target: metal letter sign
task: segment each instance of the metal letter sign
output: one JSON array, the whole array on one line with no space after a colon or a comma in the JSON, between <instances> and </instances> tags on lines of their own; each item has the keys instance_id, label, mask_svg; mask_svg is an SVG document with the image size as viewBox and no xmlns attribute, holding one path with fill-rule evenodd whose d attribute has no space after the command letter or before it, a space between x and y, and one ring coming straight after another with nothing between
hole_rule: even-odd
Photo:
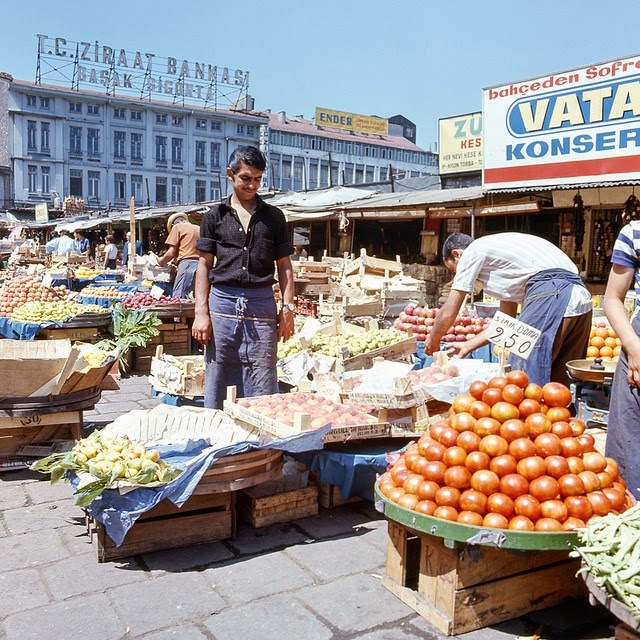
<instances>
[{"instance_id":1,"label":"metal letter sign","mask_svg":"<svg viewBox=\"0 0 640 640\"><path fill-rule=\"evenodd\" d=\"M514 318L497 310L488 327L488 338L491 343L502 346L510 352L524 359L528 359L532 349L541 335L541 331Z\"/></svg>"}]
</instances>

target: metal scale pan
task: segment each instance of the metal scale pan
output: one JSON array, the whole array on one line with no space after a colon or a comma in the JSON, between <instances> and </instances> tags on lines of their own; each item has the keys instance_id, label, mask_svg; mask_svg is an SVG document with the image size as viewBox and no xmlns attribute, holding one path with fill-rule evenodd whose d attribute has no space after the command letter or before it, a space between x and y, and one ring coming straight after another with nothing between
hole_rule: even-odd
<instances>
[{"instance_id":1,"label":"metal scale pan","mask_svg":"<svg viewBox=\"0 0 640 640\"><path fill-rule=\"evenodd\" d=\"M609 393L617 363L596 358L569 361L566 366L569 377L573 380L572 391L577 417L587 424L594 423L605 427L608 422Z\"/></svg>"}]
</instances>

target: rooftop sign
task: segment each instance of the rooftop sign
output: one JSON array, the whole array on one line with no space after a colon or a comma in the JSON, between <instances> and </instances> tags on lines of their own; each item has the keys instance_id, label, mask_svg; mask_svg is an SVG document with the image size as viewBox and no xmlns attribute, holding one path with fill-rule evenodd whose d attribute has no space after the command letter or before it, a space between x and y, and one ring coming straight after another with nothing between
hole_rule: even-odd
<instances>
[{"instance_id":1,"label":"rooftop sign","mask_svg":"<svg viewBox=\"0 0 640 640\"><path fill-rule=\"evenodd\" d=\"M374 116L367 116L316 107L315 116L315 125L321 126L381 135L388 136L388 122L386 119Z\"/></svg>"}]
</instances>

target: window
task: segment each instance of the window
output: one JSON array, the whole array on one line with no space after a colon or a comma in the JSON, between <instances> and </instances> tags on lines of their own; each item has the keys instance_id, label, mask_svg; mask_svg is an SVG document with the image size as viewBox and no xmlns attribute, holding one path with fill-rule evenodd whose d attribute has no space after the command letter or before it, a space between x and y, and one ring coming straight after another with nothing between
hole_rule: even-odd
<instances>
[{"instance_id":1,"label":"window","mask_svg":"<svg viewBox=\"0 0 640 640\"><path fill-rule=\"evenodd\" d=\"M195 163L196 167L206 167L206 141L197 140L195 144Z\"/></svg>"},{"instance_id":2,"label":"window","mask_svg":"<svg viewBox=\"0 0 640 640\"><path fill-rule=\"evenodd\" d=\"M130 113L130 120L133 121L142 121L142 111L138 110L132 110Z\"/></svg>"},{"instance_id":3,"label":"window","mask_svg":"<svg viewBox=\"0 0 640 640\"><path fill-rule=\"evenodd\" d=\"M253 125L247 125L247 136L255 136L255 126Z\"/></svg>"},{"instance_id":4,"label":"window","mask_svg":"<svg viewBox=\"0 0 640 640\"><path fill-rule=\"evenodd\" d=\"M41 97L40 100L40 108L48 110L50 107L50 98L46 97Z\"/></svg>"},{"instance_id":5,"label":"window","mask_svg":"<svg viewBox=\"0 0 640 640\"><path fill-rule=\"evenodd\" d=\"M156 194L155 198L157 204L165 204L167 201L167 177L156 177Z\"/></svg>"},{"instance_id":6,"label":"window","mask_svg":"<svg viewBox=\"0 0 640 640\"><path fill-rule=\"evenodd\" d=\"M178 203L182 202L182 190L183 182L182 178L172 178L172 203Z\"/></svg>"},{"instance_id":7,"label":"window","mask_svg":"<svg viewBox=\"0 0 640 640\"><path fill-rule=\"evenodd\" d=\"M131 175L131 192L136 202L143 202L143 175Z\"/></svg>"},{"instance_id":8,"label":"window","mask_svg":"<svg viewBox=\"0 0 640 640\"><path fill-rule=\"evenodd\" d=\"M114 173L114 196L115 200L124 200L126 197L126 174L122 173Z\"/></svg>"},{"instance_id":9,"label":"window","mask_svg":"<svg viewBox=\"0 0 640 640\"><path fill-rule=\"evenodd\" d=\"M212 120L211 123L211 130L214 131L221 131L222 129L222 122L218 120Z\"/></svg>"},{"instance_id":10,"label":"window","mask_svg":"<svg viewBox=\"0 0 640 640\"><path fill-rule=\"evenodd\" d=\"M82 184L82 170L74 169L70 169L69 187L69 191L70 195L78 197L82 197L83 193Z\"/></svg>"},{"instance_id":11,"label":"window","mask_svg":"<svg viewBox=\"0 0 640 640\"><path fill-rule=\"evenodd\" d=\"M40 148L41 151L50 151L50 122L41 122L41 132L40 139L41 143Z\"/></svg>"},{"instance_id":12,"label":"window","mask_svg":"<svg viewBox=\"0 0 640 640\"><path fill-rule=\"evenodd\" d=\"M195 185L195 202L202 202L206 200L206 188L207 184L206 180L196 180Z\"/></svg>"},{"instance_id":13,"label":"window","mask_svg":"<svg viewBox=\"0 0 640 640\"><path fill-rule=\"evenodd\" d=\"M211 143L210 150L210 164L212 169L220 169L220 165L221 143Z\"/></svg>"},{"instance_id":14,"label":"window","mask_svg":"<svg viewBox=\"0 0 640 640\"><path fill-rule=\"evenodd\" d=\"M87 152L89 156L98 156L100 152L99 145L99 138L100 130L93 128L87 128Z\"/></svg>"},{"instance_id":15,"label":"window","mask_svg":"<svg viewBox=\"0 0 640 640\"><path fill-rule=\"evenodd\" d=\"M182 164L183 160L182 158L183 142L182 138L172 138L172 164Z\"/></svg>"},{"instance_id":16,"label":"window","mask_svg":"<svg viewBox=\"0 0 640 640\"><path fill-rule=\"evenodd\" d=\"M159 124L167 124L167 114L164 114L156 113L156 123Z\"/></svg>"},{"instance_id":17,"label":"window","mask_svg":"<svg viewBox=\"0 0 640 640\"><path fill-rule=\"evenodd\" d=\"M167 137L163 136L156 136L156 141L155 145L156 149L156 162L166 163L167 159Z\"/></svg>"},{"instance_id":18,"label":"window","mask_svg":"<svg viewBox=\"0 0 640 640\"><path fill-rule=\"evenodd\" d=\"M30 107L36 107L37 103L37 101L36 96L30 95L28 96L27 97L27 106Z\"/></svg>"},{"instance_id":19,"label":"window","mask_svg":"<svg viewBox=\"0 0 640 640\"><path fill-rule=\"evenodd\" d=\"M215 201L215 200L219 200L221 196L220 193L220 185L219 181L217 182L212 182L214 181L210 182L210 200Z\"/></svg>"},{"instance_id":20,"label":"window","mask_svg":"<svg viewBox=\"0 0 640 640\"><path fill-rule=\"evenodd\" d=\"M50 190L50 167L41 167L41 185L42 193L48 194Z\"/></svg>"},{"instance_id":21,"label":"window","mask_svg":"<svg viewBox=\"0 0 640 640\"><path fill-rule=\"evenodd\" d=\"M70 103L69 104L69 112L72 113L82 113L82 103L78 102L72 102Z\"/></svg>"},{"instance_id":22,"label":"window","mask_svg":"<svg viewBox=\"0 0 640 640\"><path fill-rule=\"evenodd\" d=\"M244 135L245 133L245 125L243 124L237 124L236 127L236 134L239 135Z\"/></svg>"},{"instance_id":23,"label":"window","mask_svg":"<svg viewBox=\"0 0 640 640\"><path fill-rule=\"evenodd\" d=\"M37 122L33 120L27 120L27 144L28 150L33 151L37 151Z\"/></svg>"},{"instance_id":24,"label":"window","mask_svg":"<svg viewBox=\"0 0 640 640\"><path fill-rule=\"evenodd\" d=\"M114 131L114 159L123 160L125 159L126 132L122 131Z\"/></svg>"},{"instance_id":25,"label":"window","mask_svg":"<svg viewBox=\"0 0 640 640\"><path fill-rule=\"evenodd\" d=\"M195 122L195 128L200 130L208 128L207 127L207 121L204 119L196 119Z\"/></svg>"},{"instance_id":26,"label":"window","mask_svg":"<svg viewBox=\"0 0 640 640\"><path fill-rule=\"evenodd\" d=\"M142 134L136 133L130 133L130 156L132 162L142 161Z\"/></svg>"},{"instance_id":27,"label":"window","mask_svg":"<svg viewBox=\"0 0 640 640\"><path fill-rule=\"evenodd\" d=\"M97 171L88 171L88 196L93 199L99 202L100 200L100 173Z\"/></svg>"},{"instance_id":28,"label":"window","mask_svg":"<svg viewBox=\"0 0 640 640\"><path fill-rule=\"evenodd\" d=\"M126 115L126 110L123 108L114 108L113 113L113 117L116 119L125 119Z\"/></svg>"},{"instance_id":29,"label":"window","mask_svg":"<svg viewBox=\"0 0 640 640\"><path fill-rule=\"evenodd\" d=\"M75 126L71 126L69 130L69 152L72 154L82 154L82 128Z\"/></svg>"},{"instance_id":30,"label":"window","mask_svg":"<svg viewBox=\"0 0 640 640\"><path fill-rule=\"evenodd\" d=\"M93 104L88 104L87 107L87 114L92 115L99 115L99 105Z\"/></svg>"},{"instance_id":31,"label":"window","mask_svg":"<svg viewBox=\"0 0 640 640\"><path fill-rule=\"evenodd\" d=\"M31 193L37 193L37 166L33 165L28 165L28 191Z\"/></svg>"},{"instance_id":32,"label":"window","mask_svg":"<svg viewBox=\"0 0 640 640\"><path fill-rule=\"evenodd\" d=\"M175 126L183 126L184 119L183 116L178 116L174 115L173 117L172 115L172 125Z\"/></svg>"}]
</instances>

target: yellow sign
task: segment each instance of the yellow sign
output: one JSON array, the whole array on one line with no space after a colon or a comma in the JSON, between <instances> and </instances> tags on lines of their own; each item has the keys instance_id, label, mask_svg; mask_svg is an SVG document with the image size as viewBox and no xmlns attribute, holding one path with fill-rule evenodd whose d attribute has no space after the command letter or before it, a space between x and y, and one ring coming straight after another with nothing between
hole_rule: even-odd
<instances>
[{"instance_id":1,"label":"yellow sign","mask_svg":"<svg viewBox=\"0 0 640 640\"><path fill-rule=\"evenodd\" d=\"M480 171L482 167L482 144L483 140L482 125L482 113L473 113L455 117L439 119L439 170L440 174L460 173L470 171Z\"/></svg>"},{"instance_id":2,"label":"yellow sign","mask_svg":"<svg viewBox=\"0 0 640 640\"><path fill-rule=\"evenodd\" d=\"M49 218L48 217L48 206L46 202L42 203L35 204L35 218L36 222L47 222Z\"/></svg>"},{"instance_id":3,"label":"yellow sign","mask_svg":"<svg viewBox=\"0 0 640 640\"><path fill-rule=\"evenodd\" d=\"M372 116L367 116L345 112L337 111L316 107L315 120L315 125L361 132L388 136L388 121L383 118Z\"/></svg>"}]
</instances>

